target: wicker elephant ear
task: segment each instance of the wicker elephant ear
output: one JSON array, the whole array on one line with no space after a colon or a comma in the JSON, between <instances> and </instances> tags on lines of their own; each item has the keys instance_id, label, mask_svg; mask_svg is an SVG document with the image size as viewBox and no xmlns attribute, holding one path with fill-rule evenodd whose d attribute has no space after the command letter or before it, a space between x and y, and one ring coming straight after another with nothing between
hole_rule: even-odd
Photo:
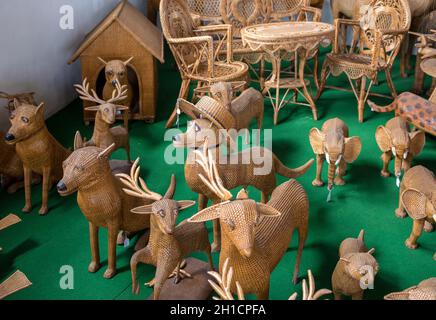
<instances>
[{"instance_id":1,"label":"wicker elephant ear","mask_svg":"<svg viewBox=\"0 0 436 320\"><path fill-rule=\"evenodd\" d=\"M360 154L362 146L361 141L359 137L351 137L349 138L345 138L345 144L343 156L345 161L348 163L354 162Z\"/></svg>"},{"instance_id":2,"label":"wicker elephant ear","mask_svg":"<svg viewBox=\"0 0 436 320\"><path fill-rule=\"evenodd\" d=\"M309 140L312 148L315 154L324 154L324 142L325 136L320 130L316 128L312 128L310 131L309 136Z\"/></svg>"},{"instance_id":3,"label":"wicker elephant ear","mask_svg":"<svg viewBox=\"0 0 436 320\"><path fill-rule=\"evenodd\" d=\"M392 140L390 131L385 127L383 126L379 126L376 130L375 136L377 143L379 147L382 152L387 152L391 150L392 144Z\"/></svg>"},{"instance_id":4,"label":"wicker elephant ear","mask_svg":"<svg viewBox=\"0 0 436 320\"><path fill-rule=\"evenodd\" d=\"M410 139L411 139L410 143L410 147L409 151L415 156L419 155L423 149L425 144L425 132L420 130L410 133Z\"/></svg>"},{"instance_id":5,"label":"wicker elephant ear","mask_svg":"<svg viewBox=\"0 0 436 320\"><path fill-rule=\"evenodd\" d=\"M398 292L396 292L390 293L384 296L384 300L409 300L409 289L404 291Z\"/></svg>"},{"instance_id":6,"label":"wicker elephant ear","mask_svg":"<svg viewBox=\"0 0 436 320\"><path fill-rule=\"evenodd\" d=\"M427 199L426 195L419 191L415 189L406 189L401 195L401 201L404 207L409 215L412 219L417 220L426 218L426 203Z\"/></svg>"}]
</instances>

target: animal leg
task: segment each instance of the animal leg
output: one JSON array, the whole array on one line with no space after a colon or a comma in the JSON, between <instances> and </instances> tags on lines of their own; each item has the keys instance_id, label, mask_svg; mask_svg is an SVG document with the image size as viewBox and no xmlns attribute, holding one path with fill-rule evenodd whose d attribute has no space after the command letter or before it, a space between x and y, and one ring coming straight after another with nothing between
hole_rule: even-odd
<instances>
[{"instance_id":1,"label":"animal leg","mask_svg":"<svg viewBox=\"0 0 436 320\"><path fill-rule=\"evenodd\" d=\"M21 211L27 213L31 211L32 206L31 201L31 180L32 172L30 168L23 166L24 174L25 197L25 207Z\"/></svg>"},{"instance_id":2,"label":"animal leg","mask_svg":"<svg viewBox=\"0 0 436 320\"><path fill-rule=\"evenodd\" d=\"M151 253L148 246L134 253L130 261L131 270L132 282L132 293L135 294L139 294L140 288L140 287L137 281L137 264L139 263L148 264L152 264L152 260ZM146 283L146 285L154 286L154 278L150 283Z\"/></svg>"},{"instance_id":3,"label":"animal leg","mask_svg":"<svg viewBox=\"0 0 436 320\"><path fill-rule=\"evenodd\" d=\"M153 300L159 300L160 293L163 286L165 282L169 277L170 275L176 268L180 260L175 257L174 258L174 254L169 253L169 256L163 257L158 258L156 268L155 282L153 296Z\"/></svg>"},{"instance_id":4,"label":"animal leg","mask_svg":"<svg viewBox=\"0 0 436 320\"><path fill-rule=\"evenodd\" d=\"M343 178L346 172L347 163L342 159L339 164L338 169L337 175L334 180L335 185L343 185L345 184L345 180Z\"/></svg>"},{"instance_id":5,"label":"animal leg","mask_svg":"<svg viewBox=\"0 0 436 320\"><path fill-rule=\"evenodd\" d=\"M363 296L364 292L363 290L359 292L354 294L350 297L352 297L352 300L363 300Z\"/></svg>"},{"instance_id":6,"label":"animal leg","mask_svg":"<svg viewBox=\"0 0 436 320\"><path fill-rule=\"evenodd\" d=\"M267 203L269 199L269 195L265 192L262 191L261 194L261 203Z\"/></svg>"},{"instance_id":7,"label":"animal leg","mask_svg":"<svg viewBox=\"0 0 436 320\"><path fill-rule=\"evenodd\" d=\"M174 284L178 284L179 282L185 278L192 278L192 275L184 270L182 269L185 268L187 264L186 260L183 260L177 264L176 269L170 274L169 278L174 278Z\"/></svg>"},{"instance_id":8,"label":"animal leg","mask_svg":"<svg viewBox=\"0 0 436 320\"><path fill-rule=\"evenodd\" d=\"M219 221L220 220L216 219L214 220L213 221L213 228L214 240L211 246L211 248L212 252L216 252L220 251L221 245L221 233Z\"/></svg>"},{"instance_id":9,"label":"animal leg","mask_svg":"<svg viewBox=\"0 0 436 320\"><path fill-rule=\"evenodd\" d=\"M322 180L321 176L322 168L324 160L324 155L321 155L317 154L316 157L316 176L314 180L312 181L312 185L315 186L319 187L324 185L324 183Z\"/></svg>"},{"instance_id":10,"label":"animal leg","mask_svg":"<svg viewBox=\"0 0 436 320\"><path fill-rule=\"evenodd\" d=\"M307 225L303 226L298 227L298 235L299 235L298 239L299 241L298 246L297 255L294 267L293 282L295 285L298 281L299 269L303 250L307 236Z\"/></svg>"},{"instance_id":11,"label":"animal leg","mask_svg":"<svg viewBox=\"0 0 436 320\"><path fill-rule=\"evenodd\" d=\"M388 177L391 175L388 168L390 162L392 158L392 154L391 151L390 151L382 154L383 167L381 171L381 175L384 177Z\"/></svg>"},{"instance_id":12,"label":"animal leg","mask_svg":"<svg viewBox=\"0 0 436 320\"><path fill-rule=\"evenodd\" d=\"M92 260L88 267L88 271L92 273L94 273L100 269L101 265L100 265L99 244L98 234L99 230L98 226L95 225L91 223L89 223L89 228L90 244Z\"/></svg>"},{"instance_id":13,"label":"animal leg","mask_svg":"<svg viewBox=\"0 0 436 320\"><path fill-rule=\"evenodd\" d=\"M429 233L430 231L431 233L434 229L433 224L429 223L431 222L425 221L424 226L424 231Z\"/></svg>"},{"instance_id":14,"label":"animal leg","mask_svg":"<svg viewBox=\"0 0 436 320\"><path fill-rule=\"evenodd\" d=\"M116 243L118 232L119 231L118 226L108 224L108 267L104 274L104 278L109 279L113 277L115 275L116 271Z\"/></svg>"},{"instance_id":15,"label":"animal leg","mask_svg":"<svg viewBox=\"0 0 436 320\"><path fill-rule=\"evenodd\" d=\"M46 167L44 168L43 169L43 177L42 196L42 205L39 211L40 216L41 215L45 215L47 213L48 209L48 193L50 188L51 182L51 169L50 167Z\"/></svg>"},{"instance_id":16,"label":"animal leg","mask_svg":"<svg viewBox=\"0 0 436 320\"><path fill-rule=\"evenodd\" d=\"M404 218L408 215L407 214L404 209L401 199L401 195L404 190L402 189L404 189L400 184L399 197L399 202L398 207L395 211L395 215L399 218Z\"/></svg>"},{"instance_id":17,"label":"animal leg","mask_svg":"<svg viewBox=\"0 0 436 320\"><path fill-rule=\"evenodd\" d=\"M364 119L364 109L365 105L366 87L366 80L367 80L365 76L363 76L360 82L360 93L358 103L358 118L360 123L362 123Z\"/></svg>"},{"instance_id":18,"label":"animal leg","mask_svg":"<svg viewBox=\"0 0 436 320\"><path fill-rule=\"evenodd\" d=\"M316 95L315 100L318 100L321 96L324 90L327 78L329 72L329 68L326 63L327 62L324 62L321 73L321 78L319 83L319 87Z\"/></svg>"},{"instance_id":19,"label":"animal leg","mask_svg":"<svg viewBox=\"0 0 436 320\"><path fill-rule=\"evenodd\" d=\"M424 227L424 220L420 219L422 220L414 220L413 224L413 228L411 233L408 239L406 239L405 244L409 249L415 249L418 247L417 240L421 235Z\"/></svg>"}]
</instances>

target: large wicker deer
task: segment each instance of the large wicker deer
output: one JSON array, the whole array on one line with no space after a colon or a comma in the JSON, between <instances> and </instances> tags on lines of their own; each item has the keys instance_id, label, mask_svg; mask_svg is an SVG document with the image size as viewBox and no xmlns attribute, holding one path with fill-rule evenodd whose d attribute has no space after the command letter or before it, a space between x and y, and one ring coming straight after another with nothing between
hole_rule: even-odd
<instances>
[{"instance_id":1,"label":"large wicker deer","mask_svg":"<svg viewBox=\"0 0 436 320\"><path fill-rule=\"evenodd\" d=\"M176 281L178 281L180 267L184 257L193 252L198 251L202 251L206 253L208 257L211 269L213 269L210 244L208 238L208 234L204 224L191 224L184 221L177 225L176 223L179 212L194 205L196 201L179 201L173 200L176 186L175 175L172 176L170 185L164 196L150 191L144 181L139 176L140 167L137 166L139 159L137 159L132 167L130 175L122 174L117 175L125 185L124 192L132 196L153 201L154 203L132 209L132 212L139 215L148 215L150 218L150 235L148 245L134 254L131 259L132 285L132 292L138 294L140 288L137 282L136 276L138 263L149 264L156 266L156 274L154 279L147 284L154 287L153 299L158 300L164 283L176 267Z\"/></svg>"},{"instance_id":2,"label":"large wicker deer","mask_svg":"<svg viewBox=\"0 0 436 320\"><path fill-rule=\"evenodd\" d=\"M14 100L15 110L11 113L10 121L12 125L5 137L6 143L16 146L16 151L23 164L25 192L25 205L22 212L30 212L32 207L31 200L31 194L32 172L43 176L42 201L42 205L38 213L44 216L48 211L48 192L53 182L58 181L62 176L62 162L67 158L70 153L51 135L46 126L44 116L44 104L42 103L37 107L26 104L21 104L18 100Z\"/></svg>"},{"instance_id":3,"label":"large wicker deer","mask_svg":"<svg viewBox=\"0 0 436 320\"><path fill-rule=\"evenodd\" d=\"M207 113L203 111L203 118L197 119L189 123L186 133L180 134L173 138L173 145L176 147L185 147L191 150L188 154L185 166L185 175L186 181L190 189L199 194L198 203L199 211L205 208L209 199L215 204L221 202L221 199L211 190L207 186L199 175L203 170L196 162L197 154L194 149L205 146L210 150L213 158L219 160L217 164L217 169L222 179L225 188L230 189L240 186L253 186L261 191L262 198L261 202L266 202L269 196L276 186L276 173L289 178L295 178L305 173L313 163L313 159L309 160L306 164L298 168L294 169L287 168L270 150L260 147L254 147L246 149L236 154L224 155L220 152L219 147L227 137L223 136L222 127L218 126L219 122ZM214 241L212 245L212 251L218 251L220 247L220 230L218 222L214 220Z\"/></svg>"},{"instance_id":4,"label":"large wicker deer","mask_svg":"<svg viewBox=\"0 0 436 320\"><path fill-rule=\"evenodd\" d=\"M119 148L125 148L129 162L130 160L130 149L129 138L127 129L121 126L111 127L111 126L116 120L116 115L118 111L126 110L130 107L114 104L126 99L128 90L126 85L121 86L117 80L114 85L115 88L112 92L112 96L106 100L100 99L94 90L89 91L89 84L86 77L81 85L75 85L77 91L80 95L80 99L96 103L97 106L86 107L85 110L90 111L96 111L95 123L93 135L91 139L85 143L85 146L96 146L104 149L115 143L115 150Z\"/></svg>"},{"instance_id":5,"label":"large wicker deer","mask_svg":"<svg viewBox=\"0 0 436 320\"><path fill-rule=\"evenodd\" d=\"M75 137L74 152L64 161L64 175L57 185L57 190L61 196L66 196L77 191L77 201L80 209L89 223L89 229L92 259L87 271L94 273L100 269L100 262L98 232L99 228L108 228L108 267L104 274L104 278L112 278L116 272L116 245L118 232L122 230L128 232L135 232L149 228L149 216L133 214L131 210L139 206L152 203L147 199L139 199L129 195L122 191L122 182L114 176L108 157L115 147L114 143L105 149L92 146L85 147L78 132Z\"/></svg>"},{"instance_id":6,"label":"large wicker deer","mask_svg":"<svg viewBox=\"0 0 436 320\"><path fill-rule=\"evenodd\" d=\"M229 257L232 262L235 276L246 293L256 294L257 299L268 299L269 295L270 275L282 258L288 248L294 229L298 230L299 240L297 256L294 269L293 282L297 282L301 256L308 230L309 206L307 195L302 186L295 180L290 180L275 188L270 200L267 204L259 203L249 199L244 190L240 191L236 200L231 201L232 195L226 188L219 175L217 166L209 150L205 145L201 151L194 151L198 157L197 162L201 169L199 176L205 185L223 202L205 209L192 216L188 221L198 223L218 219L220 223L222 232L222 249L220 255L220 271L222 272L224 263ZM236 285L232 284L231 293L237 293Z\"/></svg>"}]
</instances>

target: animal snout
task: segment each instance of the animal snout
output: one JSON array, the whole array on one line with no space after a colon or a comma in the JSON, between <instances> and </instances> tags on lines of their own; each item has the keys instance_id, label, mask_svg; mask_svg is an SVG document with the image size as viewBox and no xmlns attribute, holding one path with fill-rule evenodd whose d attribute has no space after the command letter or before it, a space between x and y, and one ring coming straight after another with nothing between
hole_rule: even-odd
<instances>
[{"instance_id":1,"label":"animal snout","mask_svg":"<svg viewBox=\"0 0 436 320\"><path fill-rule=\"evenodd\" d=\"M116 80L112 80L112 82L111 83L113 87L116 87L117 83L117 81Z\"/></svg>"},{"instance_id":2,"label":"animal snout","mask_svg":"<svg viewBox=\"0 0 436 320\"><path fill-rule=\"evenodd\" d=\"M64 182L61 179L57 185L57 189L59 192L63 192L67 191L67 188Z\"/></svg>"},{"instance_id":3,"label":"animal snout","mask_svg":"<svg viewBox=\"0 0 436 320\"><path fill-rule=\"evenodd\" d=\"M15 136L13 134L9 133L7 133L4 138L6 141L11 141L15 140Z\"/></svg>"}]
</instances>

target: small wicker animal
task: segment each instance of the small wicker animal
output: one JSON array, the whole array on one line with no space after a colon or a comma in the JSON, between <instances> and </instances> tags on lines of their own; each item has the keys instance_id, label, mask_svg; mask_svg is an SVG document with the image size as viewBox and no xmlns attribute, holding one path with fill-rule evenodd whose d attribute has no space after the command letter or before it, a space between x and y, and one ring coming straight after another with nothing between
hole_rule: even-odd
<instances>
[{"instance_id":1,"label":"small wicker animal","mask_svg":"<svg viewBox=\"0 0 436 320\"><path fill-rule=\"evenodd\" d=\"M395 157L395 168L394 172L397 179L397 184L399 187L399 179L403 169L405 173L410 167L413 158L421 152L425 144L425 133L422 131L417 131L411 132L407 123L400 117L395 117L388 121L385 126L379 126L376 131L375 135L378 146L383 153L382 155L383 167L381 173L382 177L389 177L390 173L388 169L389 162Z\"/></svg>"},{"instance_id":2,"label":"small wicker animal","mask_svg":"<svg viewBox=\"0 0 436 320\"><path fill-rule=\"evenodd\" d=\"M295 180L290 180L275 188L268 204L258 203L250 199L244 190L240 191L236 200L230 202L232 195L224 186L210 151L205 146L202 152L196 151L198 165L203 169L197 173L202 182L224 202L205 209L192 216L187 221L201 223L207 221L219 219L222 231L222 249L220 255L220 272L228 257L232 262L235 276L246 293L256 294L257 299L269 299L270 275L282 258L288 248L294 229L298 230L299 240L297 256L295 263L293 280L295 284L298 276L301 257L308 230L309 206L307 195L302 186ZM237 293L237 286L232 284L231 293Z\"/></svg>"},{"instance_id":3,"label":"small wicker animal","mask_svg":"<svg viewBox=\"0 0 436 320\"><path fill-rule=\"evenodd\" d=\"M36 101L34 97L35 93L33 92L24 93L16 94L9 94L4 92L0 92L0 99L6 99L7 101L6 109L10 112L8 113L11 114L15 109L14 101L15 99L21 104L37 105Z\"/></svg>"},{"instance_id":4,"label":"small wicker animal","mask_svg":"<svg viewBox=\"0 0 436 320\"><path fill-rule=\"evenodd\" d=\"M103 100L110 100L113 95L113 91L117 89L118 85L125 87L125 91L126 90L124 99L118 100L119 104L128 107L122 110L128 110L132 103L133 98L133 94L132 87L128 79L128 72L127 68L128 64L132 61L133 57L130 57L127 61L116 60L112 60L107 62L100 57L97 58L105 65L105 75L106 81L105 85L103 89Z\"/></svg>"},{"instance_id":5,"label":"small wicker animal","mask_svg":"<svg viewBox=\"0 0 436 320\"><path fill-rule=\"evenodd\" d=\"M135 232L149 228L149 216L131 213L132 208L151 203L149 199L139 199L126 194L122 190L122 182L113 175L108 158L115 146L114 144L105 149L92 146L84 147L80 134L76 133L73 152L64 163L64 175L57 185L57 190L61 196L66 196L77 191L77 201L80 209L89 223L92 260L87 270L93 273L99 270L100 264L98 233L99 228L108 228L108 267L104 274L104 278L112 278L116 272L116 245L118 232L122 230L128 232Z\"/></svg>"},{"instance_id":6,"label":"small wicker animal","mask_svg":"<svg viewBox=\"0 0 436 320\"><path fill-rule=\"evenodd\" d=\"M405 241L405 245L411 249L415 249L418 247L417 240L421 235L423 230L430 232L433 230L433 224L436 223L436 180L433 172L422 166L415 166L408 170L405 174L400 186L399 207L395 212L398 217L405 217L404 209L413 220L413 228L409 238ZM433 258L436 260L436 253Z\"/></svg>"},{"instance_id":7,"label":"small wicker animal","mask_svg":"<svg viewBox=\"0 0 436 320\"><path fill-rule=\"evenodd\" d=\"M390 293L383 298L386 300L436 300L436 276L422 281L417 285L411 287L403 291Z\"/></svg>"},{"instance_id":8,"label":"small wicker animal","mask_svg":"<svg viewBox=\"0 0 436 320\"><path fill-rule=\"evenodd\" d=\"M2 179L2 185L5 179L12 179L11 183L7 183L7 193L13 193L24 186L23 181L24 178L23 165L15 150L15 146L9 145L2 139L0 141L0 175ZM4 132L0 132L0 135L4 137Z\"/></svg>"},{"instance_id":9,"label":"small wicker animal","mask_svg":"<svg viewBox=\"0 0 436 320\"><path fill-rule=\"evenodd\" d=\"M235 129L238 130L249 128L253 118L257 118L257 128L261 130L263 121L264 109L264 98L261 92L251 87L245 90L237 97L233 99L234 92L240 90L246 86L246 81L239 81L237 82L220 82L201 88L195 90L197 91L206 93L210 92L212 97L224 107L231 112L235 120Z\"/></svg>"},{"instance_id":10,"label":"small wicker animal","mask_svg":"<svg viewBox=\"0 0 436 320\"><path fill-rule=\"evenodd\" d=\"M375 277L378 272L378 264L376 260L372 255L375 250L374 248L368 251L364 242L364 229L359 234L358 238L347 238L340 244L339 253L340 259L335 268L332 277L332 289L336 300L341 300L342 296L351 296L353 300L362 300L365 289L373 285Z\"/></svg>"},{"instance_id":11,"label":"small wicker animal","mask_svg":"<svg viewBox=\"0 0 436 320\"><path fill-rule=\"evenodd\" d=\"M30 212L32 207L31 200L31 194L32 172L43 176L42 201L42 205L38 213L44 216L48 211L48 192L53 182L58 181L62 176L62 162L67 158L70 153L51 135L46 126L44 116L44 104L42 103L37 107L26 104L22 104L18 101L14 99L15 111L11 114L10 121L12 125L5 137L6 144L16 145L16 151L23 164L25 192L25 205L22 212Z\"/></svg>"},{"instance_id":12,"label":"small wicker animal","mask_svg":"<svg viewBox=\"0 0 436 320\"><path fill-rule=\"evenodd\" d=\"M215 204L221 202L220 198L208 188L206 184L200 179L199 174L202 169L196 162L197 155L195 149L200 147L207 146L211 152L214 159L219 159L217 166L218 173L222 177L223 183L225 188L230 189L240 186L246 186L250 185L260 190L262 195L262 202L266 202L269 196L276 186L276 178L275 174L279 174L288 178L295 178L303 174L309 169L314 160L310 160L305 164L299 168L293 169L287 168L272 152L267 149L259 147L254 147L246 149L236 154L224 155L220 152L219 147L223 141L222 130L226 125L221 126L219 125L226 122L222 119L218 120L203 110L209 110L201 107L201 100L197 105L204 118L195 120L189 123L186 133L180 134L173 138L173 145L176 147L186 147L190 149L185 166L185 175L186 181L190 189L199 194L198 202L200 211L205 208L209 199ZM214 220L214 242L212 245L212 251L218 251L220 246L220 231L218 222ZM270 165L270 170L263 172L258 169ZM213 99L208 97L204 97L200 100L206 99Z\"/></svg>"},{"instance_id":13,"label":"small wicker animal","mask_svg":"<svg viewBox=\"0 0 436 320\"><path fill-rule=\"evenodd\" d=\"M91 94L89 91L89 84L85 78L82 85L75 85L77 91L80 95L81 99L97 103L97 106L87 107L84 110L92 111L96 111L95 124L93 135L91 139L85 143L85 146L96 146L100 148L105 149L115 142L115 150L119 148L125 148L129 162L130 160L130 148L128 130L121 126L110 127L116 120L116 115L118 111L126 110L130 107L119 105L113 104L122 101L127 97L128 88L124 85L122 86L117 82L115 82L115 88L112 93L111 97L107 100L103 100L98 97L93 89Z\"/></svg>"},{"instance_id":14,"label":"small wicker animal","mask_svg":"<svg viewBox=\"0 0 436 320\"><path fill-rule=\"evenodd\" d=\"M311 128L309 135L309 139L313 150L316 155L317 165L316 176L312 183L315 186L324 186L321 176L322 168L325 159L328 166L328 190L331 191L334 185L344 185L345 182L343 178L346 172L347 163L351 163L356 160L360 153L362 145L359 137L349 137L349 131L348 127L343 121L338 118L333 118L325 122L322 127L321 131L316 128Z\"/></svg>"},{"instance_id":15,"label":"small wicker animal","mask_svg":"<svg viewBox=\"0 0 436 320\"><path fill-rule=\"evenodd\" d=\"M144 181L139 176L140 167L137 166L139 159L134 163L130 176L122 173L117 175L125 185L124 192L135 197L156 201L152 204L143 206L132 209L133 213L141 215L148 215L150 218L150 238L147 246L134 254L131 259L132 287L133 293L139 294L140 288L136 278L138 263L149 264L156 266L156 277L147 284L154 287L154 292L153 296L154 300L158 300L164 283L176 268L176 282L178 282L179 276L180 266L184 257L193 252L198 251L202 251L206 253L208 257L211 269L213 269L210 244L208 238L208 233L204 224L191 224L184 221L177 225L176 222L179 212L194 205L196 201L177 201L173 200L176 184L175 175L172 176L170 185L165 195L163 196L149 190Z\"/></svg>"}]
</instances>

